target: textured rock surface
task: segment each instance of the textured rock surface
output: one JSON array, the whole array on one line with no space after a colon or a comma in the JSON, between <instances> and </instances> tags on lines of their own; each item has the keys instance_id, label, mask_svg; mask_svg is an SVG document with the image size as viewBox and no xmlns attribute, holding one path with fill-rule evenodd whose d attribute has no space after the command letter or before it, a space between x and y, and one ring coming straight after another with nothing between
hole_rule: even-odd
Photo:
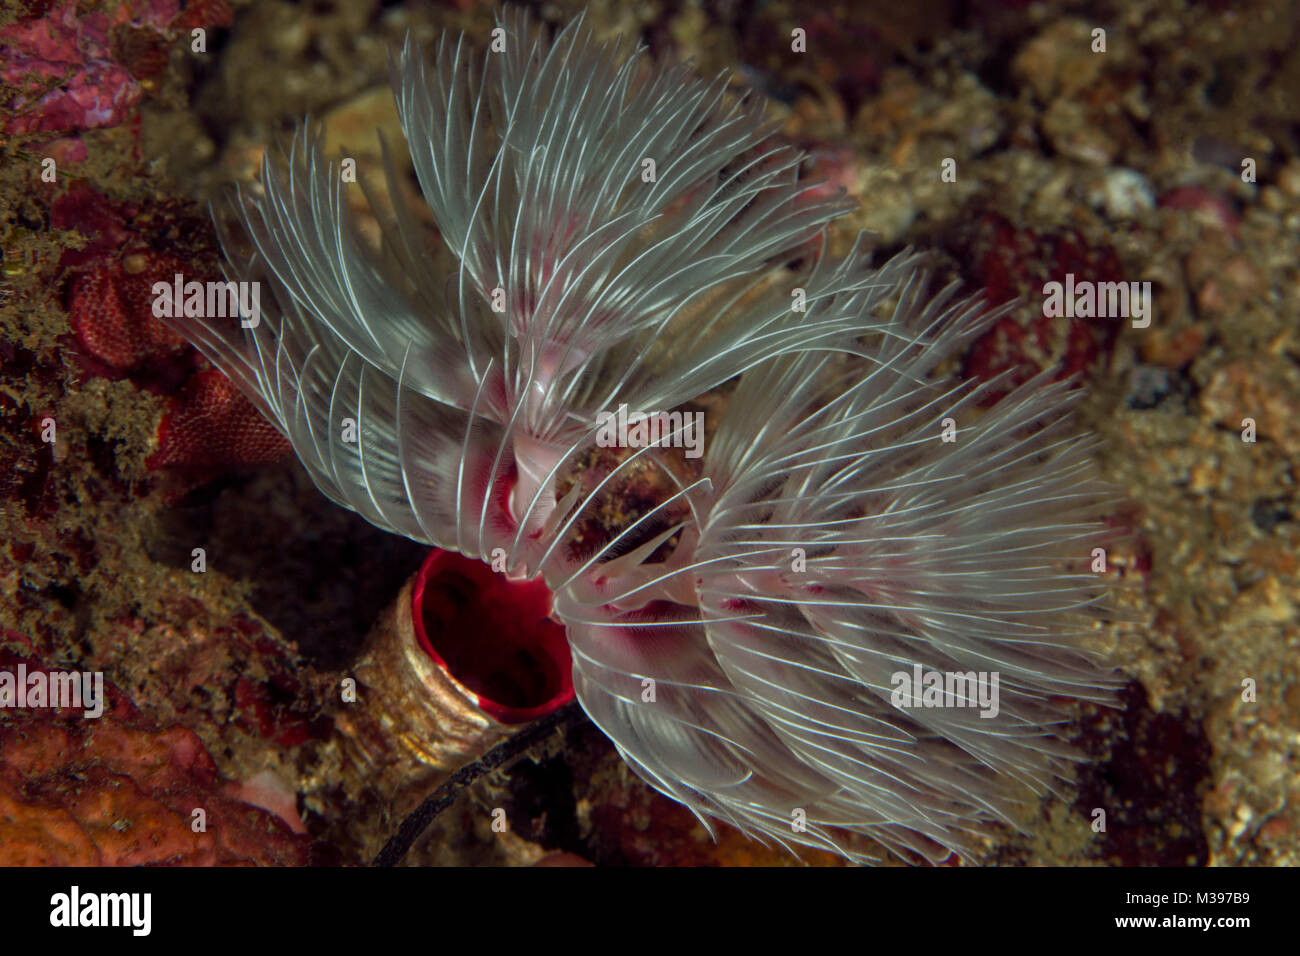
<instances>
[{"instance_id":1,"label":"textured rock surface","mask_svg":"<svg viewBox=\"0 0 1300 956\"><path fill-rule=\"evenodd\" d=\"M196 733L178 725L163 729L141 714L124 694L109 685L105 691L110 700L99 717L86 718L84 709L28 707L3 714L0 724L0 865L54 865L107 866L161 864L206 865L302 865L308 861L307 839L294 836L286 824L248 802L246 789L223 779ZM27 675L50 672L38 660L0 649L0 666L12 673L22 664Z\"/></svg>"}]
</instances>

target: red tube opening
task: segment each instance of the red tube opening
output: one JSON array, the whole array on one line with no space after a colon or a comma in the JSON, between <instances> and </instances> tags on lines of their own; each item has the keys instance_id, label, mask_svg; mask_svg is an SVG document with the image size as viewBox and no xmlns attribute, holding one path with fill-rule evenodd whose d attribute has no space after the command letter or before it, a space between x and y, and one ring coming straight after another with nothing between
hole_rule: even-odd
<instances>
[{"instance_id":1,"label":"red tube opening","mask_svg":"<svg viewBox=\"0 0 1300 956\"><path fill-rule=\"evenodd\" d=\"M574 698L571 658L564 626L551 619L552 597L541 577L528 581L511 581L484 563L436 548L421 567L413 591L413 618L416 637L427 653L474 695L480 708L502 723L523 723L551 712Z\"/></svg>"}]
</instances>

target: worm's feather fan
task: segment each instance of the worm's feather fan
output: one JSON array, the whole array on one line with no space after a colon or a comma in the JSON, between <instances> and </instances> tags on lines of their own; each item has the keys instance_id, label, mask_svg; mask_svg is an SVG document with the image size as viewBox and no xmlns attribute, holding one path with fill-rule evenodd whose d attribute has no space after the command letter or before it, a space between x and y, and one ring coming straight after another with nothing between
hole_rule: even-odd
<instances>
[{"instance_id":1,"label":"worm's feather fan","mask_svg":"<svg viewBox=\"0 0 1300 956\"><path fill-rule=\"evenodd\" d=\"M1086 444L1070 437L1066 416L1075 394L1040 377L980 412L991 385L947 384L937 371L992 320L977 305L928 294L917 256L906 252L872 269L862 240L844 257L829 256L824 227L847 209L800 178L801 153L776 144L758 109L726 86L595 40L580 19L548 40L521 15L505 15L487 54L444 39L431 66L409 40L391 64L395 95L419 188L455 265L440 272L425 231L401 201L402 174L385 148L389 208L372 203L383 237L374 249L354 220L341 180L308 126L264 164L260 189L240 190L217 219L233 277L264 282L271 294L254 328L184 316L171 320L281 428L321 491L382 528L482 559L503 548L511 574L544 575L572 641L577 692L588 713L651 784L708 819L721 819L760 839L825 848L864 860L876 842L925 859L969 850L982 823L1005 819L1017 785L1050 788L1068 756L1055 736L1064 698L1105 699L1110 681L1078 649L1100 594L1095 576L1074 570L1100 538ZM675 409L740 376L700 473L682 475L656 446L608 459L583 476L602 411ZM998 674L1002 683L996 716L967 707L909 708L893 697L895 675L919 665L929 671ZM658 502L591 537L631 473L659 467L673 486Z\"/></svg>"},{"instance_id":2,"label":"worm's feather fan","mask_svg":"<svg viewBox=\"0 0 1300 956\"><path fill-rule=\"evenodd\" d=\"M579 698L647 781L703 814L720 817L759 837L837 850L856 859L871 857L862 837L930 859L972 852L971 836L988 820L1008 821L1019 781L1036 792L1053 788L1069 755L1055 731L1068 715L1061 698L1108 700L1114 680L1077 647L1096 627L1102 587L1082 566L1105 535L1095 518L1109 493L1092 478L1087 442L1070 435L1067 412L1079 394L1039 377L980 413L977 405L997 384L946 384L933 371L992 322L978 302L949 303L949 293L926 300L920 276L901 290L889 331L853 358L807 350L767 363L744 375L710 447L686 558L640 567L638 576L564 592L556 609L570 617ZM919 707L894 693L919 665L926 673L999 676L995 708L963 681L959 706ZM695 606L677 604L672 655L652 651L673 617L651 610L675 578L693 582ZM711 778L697 775L701 766L728 772Z\"/></svg>"},{"instance_id":3,"label":"worm's feather fan","mask_svg":"<svg viewBox=\"0 0 1300 956\"><path fill-rule=\"evenodd\" d=\"M627 56L594 41L579 19L548 44L521 15L502 20L505 49L476 64L463 43L442 43L432 73L410 41L393 62L395 91L414 166L435 223L458 263L449 277L432 267L425 236L399 201L381 219L383 250L368 247L345 200L338 167L325 159L309 126L264 161L260 190L240 190L216 216L233 275L266 284L273 294L257 328L242 329L185 316L173 320L287 434L323 492L381 527L476 556L505 545L523 570L536 571L534 539L556 507L550 487L566 462L591 443L597 412L615 406L674 408L786 349L845 340L859 332L862 306L885 296L916 258L901 255L879 270L869 269L862 249L841 260L809 255L824 224L845 210L843 201L815 199L798 172L801 153L775 145L756 108L733 100L721 81L696 80L683 68L656 70L642 50ZM354 444L342 439L342 419L371 424ZM394 162L385 163L390 197L401 194ZM640 158L660 157L652 180L643 179ZM802 273L783 273L772 266L803 257ZM806 312L790 308L794 288L806 298ZM415 427L397 428L398 411Z\"/></svg>"}]
</instances>

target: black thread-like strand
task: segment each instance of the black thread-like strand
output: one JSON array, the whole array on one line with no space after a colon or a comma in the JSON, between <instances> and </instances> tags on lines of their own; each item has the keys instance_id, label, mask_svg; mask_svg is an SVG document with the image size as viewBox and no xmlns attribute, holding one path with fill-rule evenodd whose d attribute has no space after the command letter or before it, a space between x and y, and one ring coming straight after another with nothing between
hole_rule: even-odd
<instances>
[{"instance_id":1,"label":"black thread-like strand","mask_svg":"<svg viewBox=\"0 0 1300 956\"><path fill-rule=\"evenodd\" d=\"M377 867L391 867L399 864L416 840L440 813L452 805L465 788L481 777L520 757L555 731L567 725L583 714L575 702L570 702L500 743L480 758L467 764L456 771L403 820L396 834L388 840L371 865Z\"/></svg>"}]
</instances>

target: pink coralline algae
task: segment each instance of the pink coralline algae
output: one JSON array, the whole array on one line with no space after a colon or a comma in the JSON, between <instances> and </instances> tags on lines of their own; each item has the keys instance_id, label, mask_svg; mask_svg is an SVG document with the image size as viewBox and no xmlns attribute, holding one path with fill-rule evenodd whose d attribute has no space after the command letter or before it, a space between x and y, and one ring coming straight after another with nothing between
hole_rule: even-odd
<instances>
[{"instance_id":1,"label":"pink coralline algae","mask_svg":"<svg viewBox=\"0 0 1300 956\"><path fill-rule=\"evenodd\" d=\"M178 0L128 0L92 6L73 0L57 0L43 16L23 18L0 29L0 82L13 90L3 131L15 135L45 132L77 131L115 126L127 119L144 94L142 83L165 68L168 45L193 26L228 24L230 12L224 3L191 4L184 12Z\"/></svg>"}]
</instances>

